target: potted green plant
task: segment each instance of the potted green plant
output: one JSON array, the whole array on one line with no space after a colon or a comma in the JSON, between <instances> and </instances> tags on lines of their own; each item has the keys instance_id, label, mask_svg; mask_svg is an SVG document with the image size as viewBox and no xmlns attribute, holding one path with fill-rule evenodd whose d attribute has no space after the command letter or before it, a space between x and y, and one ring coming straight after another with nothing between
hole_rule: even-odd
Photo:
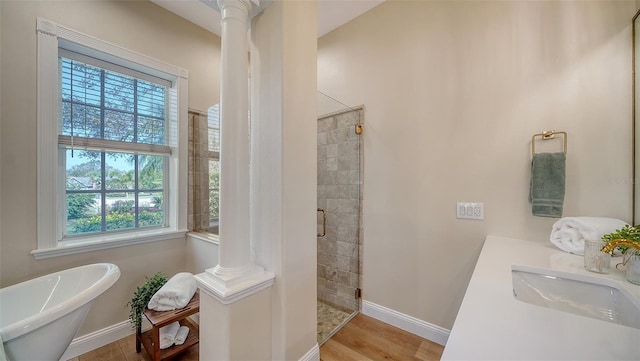
<instances>
[{"instance_id":1,"label":"potted green plant","mask_svg":"<svg viewBox=\"0 0 640 361\"><path fill-rule=\"evenodd\" d=\"M131 300L126 304L130 308L129 319L133 328L138 329L141 327L142 315L148 303L155 293L167 282L167 278L161 273L159 272L151 277L145 277L145 283L137 288Z\"/></svg>"}]
</instances>

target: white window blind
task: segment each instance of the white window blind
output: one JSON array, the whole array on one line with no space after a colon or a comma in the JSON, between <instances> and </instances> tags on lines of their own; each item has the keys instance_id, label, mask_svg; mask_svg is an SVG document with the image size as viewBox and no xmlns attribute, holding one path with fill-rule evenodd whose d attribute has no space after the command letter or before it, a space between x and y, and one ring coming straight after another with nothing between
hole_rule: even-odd
<instances>
[{"instance_id":1,"label":"white window blind","mask_svg":"<svg viewBox=\"0 0 640 361\"><path fill-rule=\"evenodd\" d=\"M64 137L79 137L86 147L91 147L93 139L109 141L96 143L103 148L111 145L117 149L127 145L113 142L167 146L167 105L168 91L165 85L148 81L66 57L60 56L59 66L61 118L60 126L61 144L72 145L72 140ZM138 148L138 151L169 153L170 149L159 147ZM90 58L66 51L66 55L75 55L86 60ZM143 74L131 72L138 76Z\"/></svg>"}]
</instances>

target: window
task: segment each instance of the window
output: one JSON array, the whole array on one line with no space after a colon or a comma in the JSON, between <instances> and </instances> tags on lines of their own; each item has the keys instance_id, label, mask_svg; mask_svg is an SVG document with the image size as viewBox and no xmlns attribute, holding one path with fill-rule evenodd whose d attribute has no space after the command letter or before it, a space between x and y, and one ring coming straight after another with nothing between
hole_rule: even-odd
<instances>
[{"instance_id":1,"label":"window","mask_svg":"<svg viewBox=\"0 0 640 361\"><path fill-rule=\"evenodd\" d=\"M208 129L207 133L208 141L208 150L207 154L208 162L208 196L209 224L210 232L218 235L219 217L219 203L220 181L220 129L219 104L210 107L208 111Z\"/></svg>"},{"instance_id":2,"label":"window","mask_svg":"<svg viewBox=\"0 0 640 361\"><path fill-rule=\"evenodd\" d=\"M211 234L218 234L220 175L220 133L219 104L209 107L206 113L191 110L190 114L191 118L190 129L193 141L193 152L189 161L191 181L192 186L190 190L192 216L193 224L190 224L190 229Z\"/></svg>"},{"instance_id":3,"label":"window","mask_svg":"<svg viewBox=\"0 0 640 361\"><path fill-rule=\"evenodd\" d=\"M37 259L176 237L186 229L186 135L187 93L187 71L87 36L43 19L38 20L38 249L32 252Z\"/></svg>"},{"instance_id":4,"label":"window","mask_svg":"<svg viewBox=\"0 0 640 361\"><path fill-rule=\"evenodd\" d=\"M60 103L58 144L64 153L66 180L66 221L63 238L101 232L111 232L136 228L166 226L163 210L163 199L166 192L165 171L170 148L166 146L167 85L159 78L154 82L131 76L105 69L75 59L92 60L74 53L60 51L67 57L59 56ZM74 150L74 144L82 144L84 148L97 150ZM156 146L145 149L148 154L138 153L141 146Z\"/></svg>"}]
</instances>

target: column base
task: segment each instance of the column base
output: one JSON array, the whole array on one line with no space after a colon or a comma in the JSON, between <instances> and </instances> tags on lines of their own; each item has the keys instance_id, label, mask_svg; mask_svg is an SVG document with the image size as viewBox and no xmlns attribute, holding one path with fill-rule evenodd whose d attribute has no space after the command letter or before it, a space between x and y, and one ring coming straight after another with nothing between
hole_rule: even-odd
<instances>
[{"instance_id":1,"label":"column base","mask_svg":"<svg viewBox=\"0 0 640 361\"><path fill-rule=\"evenodd\" d=\"M200 307L200 331L199 356L201 360L245 361L245 360L266 361L273 360L271 349L272 331L271 311L272 307L272 288L265 288L232 304L222 304L217 297L213 297L207 292L201 292Z\"/></svg>"},{"instance_id":2,"label":"column base","mask_svg":"<svg viewBox=\"0 0 640 361\"><path fill-rule=\"evenodd\" d=\"M200 289L218 300L221 304L230 304L260 291L271 286L274 281L275 277L274 273L266 272L262 267L252 264L245 267L239 272L230 272L230 270L222 270L218 265L214 268L208 269L203 273L195 275L196 282Z\"/></svg>"}]
</instances>

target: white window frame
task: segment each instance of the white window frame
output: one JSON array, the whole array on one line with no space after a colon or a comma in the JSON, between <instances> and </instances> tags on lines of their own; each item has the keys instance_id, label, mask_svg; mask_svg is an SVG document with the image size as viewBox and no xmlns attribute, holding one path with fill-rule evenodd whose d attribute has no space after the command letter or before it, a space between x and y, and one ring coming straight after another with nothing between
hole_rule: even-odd
<instances>
[{"instance_id":1,"label":"white window frame","mask_svg":"<svg viewBox=\"0 0 640 361\"><path fill-rule=\"evenodd\" d=\"M37 172L37 249L31 252L36 259L40 259L181 237L185 235L187 228L187 179L188 115L188 71L183 69L103 41L67 28L49 20L38 18L36 27L38 44L37 65ZM139 229L111 234L102 234L63 240L65 200L64 161L59 159L58 140L59 128L58 51L61 47L95 57L108 62L146 72L156 72L150 75L167 78L173 83L168 92L175 94L174 99L176 104L170 104L169 115L169 122L178 134L172 135L171 154L169 158L169 185L165 199L168 227L157 229Z\"/></svg>"}]
</instances>

